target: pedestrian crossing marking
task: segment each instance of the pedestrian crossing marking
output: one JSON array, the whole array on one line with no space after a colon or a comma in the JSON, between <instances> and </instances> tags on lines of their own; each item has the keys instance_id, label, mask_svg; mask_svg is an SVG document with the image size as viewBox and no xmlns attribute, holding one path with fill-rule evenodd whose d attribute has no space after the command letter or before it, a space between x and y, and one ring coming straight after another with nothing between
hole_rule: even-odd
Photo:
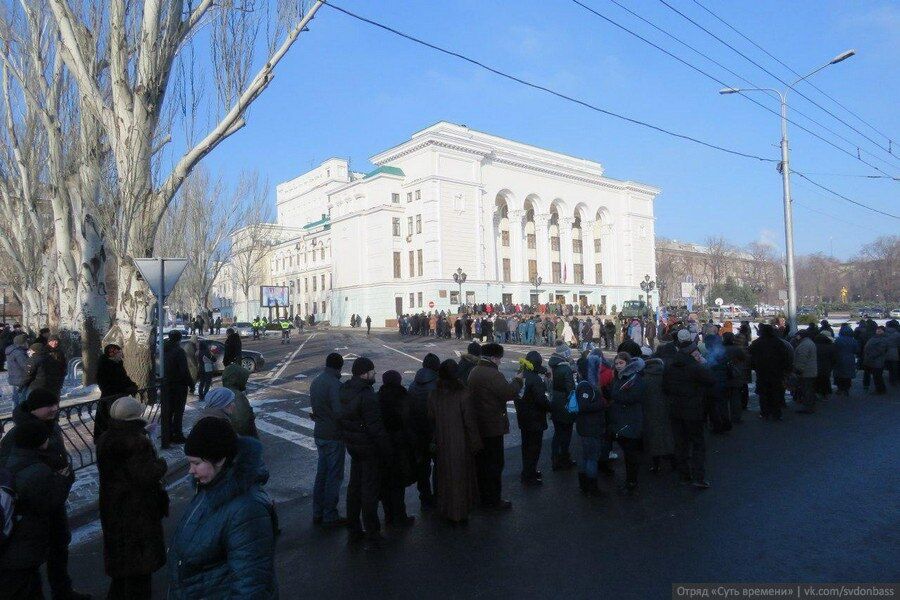
<instances>
[{"instance_id":1,"label":"pedestrian crossing marking","mask_svg":"<svg viewBox=\"0 0 900 600\"><path fill-rule=\"evenodd\" d=\"M264 432L313 451L318 450L312 438L302 433L283 428L278 425L257 418L256 425L258 429Z\"/></svg>"},{"instance_id":2,"label":"pedestrian crossing marking","mask_svg":"<svg viewBox=\"0 0 900 600\"><path fill-rule=\"evenodd\" d=\"M357 358L359 358L358 355L351 353L347 353L349 354L343 355L343 358L346 360L353 360Z\"/></svg>"},{"instance_id":3,"label":"pedestrian crossing marking","mask_svg":"<svg viewBox=\"0 0 900 600\"><path fill-rule=\"evenodd\" d=\"M314 421L307 417L281 411L266 412L267 416L282 420L308 429L312 431L315 425Z\"/></svg>"}]
</instances>

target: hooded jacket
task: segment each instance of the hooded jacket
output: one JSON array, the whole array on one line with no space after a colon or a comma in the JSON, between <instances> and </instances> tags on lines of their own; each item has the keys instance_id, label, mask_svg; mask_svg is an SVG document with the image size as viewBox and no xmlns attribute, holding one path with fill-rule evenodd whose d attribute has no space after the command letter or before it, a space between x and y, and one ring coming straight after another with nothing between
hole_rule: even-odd
<instances>
[{"instance_id":1,"label":"hooded jacket","mask_svg":"<svg viewBox=\"0 0 900 600\"><path fill-rule=\"evenodd\" d=\"M883 369L892 343L892 340L888 333L882 333L881 335L877 334L873 335L866 343L863 353L863 366L868 369Z\"/></svg>"},{"instance_id":2,"label":"hooded jacket","mask_svg":"<svg viewBox=\"0 0 900 600\"><path fill-rule=\"evenodd\" d=\"M229 416L236 433L240 435L258 438L258 433L255 423L255 415L247 397L245 391L250 372L241 366L239 362L233 362L224 369L222 377L222 386L234 392L234 410Z\"/></svg>"},{"instance_id":3,"label":"hooded jacket","mask_svg":"<svg viewBox=\"0 0 900 600\"><path fill-rule=\"evenodd\" d=\"M46 389L58 395L60 394L64 383L66 372L66 360L60 360L59 353L51 353L45 345L42 350L29 357L26 366L26 376L23 385L27 386L29 392L38 389Z\"/></svg>"},{"instance_id":4,"label":"hooded jacket","mask_svg":"<svg viewBox=\"0 0 900 600\"><path fill-rule=\"evenodd\" d=\"M340 400L341 375L338 369L326 367L313 381L310 387L310 396L312 412L314 423L314 438L324 440L341 440L341 429L338 420L341 405Z\"/></svg>"},{"instance_id":5,"label":"hooded jacket","mask_svg":"<svg viewBox=\"0 0 900 600\"><path fill-rule=\"evenodd\" d=\"M423 367L418 370L413 381L408 387L409 401L409 415L411 432L413 436L417 451L421 453L429 447L433 436L432 425L428 418L427 406L429 394L436 389L438 376L436 371Z\"/></svg>"},{"instance_id":6,"label":"hooded jacket","mask_svg":"<svg viewBox=\"0 0 900 600\"><path fill-rule=\"evenodd\" d=\"M679 348L675 356L666 364L663 375L663 391L671 406L670 413L672 417L684 420L691 420L702 421L704 417L704 399L709 393L714 384L714 379L709 369L697 361L691 354L694 349L693 343Z\"/></svg>"},{"instance_id":7,"label":"hooded jacket","mask_svg":"<svg viewBox=\"0 0 900 600\"><path fill-rule=\"evenodd\" d=\"M169 599L214 598L276 598L278 593L274 567L275 539L275 522L272 502L262 487L268 479L268 472L262 460L262 446L257 440L239 436L236 456L211 483L199 488L176 530L169 551Z\"/></svg>"},{"instance_id":8,"label":"hooded jacket","mask_svg":"<svg viewBox=\"0 0 900 600\"><path fill-rule=\"evenodd\" d=\"M643 423L643 438L645 449L650 456L664 456L674 453L674 439L669 414L669 406L662 389L663 382L664 362L658 358L653 358L645 361L645 365L642 373L644 384L644 396L642 401Z\"/></svg>"},{"instance_id":9,"label":"hooded jacket","mask_svg":"<svg viewBox=\"0 0 900 600\"><path fill-rule=\"evenodd\" d=\"M469 377L469 388L481 437L485 438L505 435L509 432L509 424L507 408L507 402L515 400L523 384L517 378L509 383L493 361L482 358L472 370Z\"/></svg>"},{"instance_id":10,"label":"hooded jacket","mask_svg":"<svg viewBox=\"0 0 900 600\"><path fill-rule=\"evenodd\" d=\"M642 438L643 432L643 419L642 402L644 398L646 385L644 379L643 371L645 364L641 358L632 358L620 372L616 374L610 387L610 392L612 401L609 412L613 427L612 431L615 436L636 439Z\"/></svg>"},{"instance_id":11,"label":"hooded jacket","mask_svg":"<svg viewBox=\"0 0 900 600\"><path fill-rule=\"evenodd\" d=\"M816 346L812 339L809 335L804 334L802 339L795 349L794 358L794 370L801 378L814 378L818 375Z\"/></svg>"},{"instance_id":12,"label":"hooded jacket","mask_svg":"<svg viewBox=\"0 0 900 600\"><path fill-rule=\"evenodd\" d=\"M5 348L6 366L8 373L8 383L15 388L21 387L26 382L28 356L25 348L16 344L11 344Z\"/></svg>"},{"instance_id":13,"label":"hooded jacket","mask_svg":"<svg viewBox=\"0 0 900 600\"><path fill-rule=\"evenodd\" d=\"M542 358L539 352L531 351L526 356L526 360L531 364L531 368L525 367L523 389L520 395L515 398L515 403L518 425L521 431L543 431L547 429L547 413L550 409L550 403L548 398L546 385L541 375L542 367Z\"/></svg>"},{"instance_id":14,"label":"hooded jacket","mask_svg":"<svg viewBox=\"0 0 900 600\"><path fill-rule=\"evenodd\" d=\"M833 340L826 335L820 333L813 340L816 347L817 367L817 372L819 377L823 377L830 378L832 370L836 361L836 351Z\"/></svg>"},{"instance_id":15,"label":"hooded jacket","mask_svg":"<svg viewBox=\"0 0 900 600\"><path fill-rule=\"evenodd\" d=\"M751 367L757 372L757 377L766 380L780 380L791 371L792 363L792 357L791 350L776 336L772 327L767 324L759 328L759 337L750 344Z\"/></svg>"},{"instance_id":16,"label":"hooded jacket","mask_svg":"<svg viewBox=\"0 0 900 600\"><path fill-rule=\"evenodd\" d=\"M835 361L833 369L833 374L835 378L848 379L853 379L856 374L856 357L859 352L858 342L855 337L852 328L847 324L843 324L840 329L838 336L834 343L835 353Z\"/></svg>"},{"instance_id":17,"label":"hooded jacket","mask_svg":"<svg viewBox=\"0 0 900 600\"><path fill-rule=\"evenodd\" d=\"M40 420L30 412L25 410L21 403L13 412L12 416L15 427L27 422L39 423L47 427L49 433L47 449L37 451L41 459L46 464L54 471L58 471L68 466L72 467L70 457L66 449L61 429L56 419L49 422ZM0 465L11 454L14 448L13 437L14 427L7 431L6 435L0 441ZM75 480L70 468L70 474L67 478L69 485Z\"/></svg>"},{"instance_id":18,"label":"hooded jacket","mask_svg":"<svg viewBox=\"0 0 900 600\"><path fill-rule=\"evenodd\" d=\"M342 436L351 457L361 459L378 458L389 459L392 452L390 439L382 421L379 403L373 388L374 382L356 376L341 384L339 395L341 408L338 417Z\"/></svg>"},{"instance_id":19,"label":"hooded jacket","mask_svg":"<svg viewBox=\"0 0 900 600\"><path fill-rule=\"evenodd\" d=\"M577 433L582 437L601 438L606 432L606 418L604 406L601 399L601 394L595 390L589 383L582 381L577 385L575 389L579 410L576 416L575 425Z\"/></svg>"},{"instance_id":20,"label":"hooded jacket","mask_svg":"<svg viewBox=\"0 0 900 600\"><path fill-rule=\"evenodd\" d=\"M466 386L468 382L468 376L479 360L479 357L466 353L461 356L458 367L458 379Z\"/></svg>"},{"instance_id":21,"label":"hooded jacket","mask_svg":"<svg viewBox=\"0 0 900 600\"><path fill-rule=\"evenodd\" d=\"M570 425L574 422L575 416L567 410L568 399L570 394L576 387L573 371L568 359L560 354L554 353L548 361L548 365L552 372L551 417L555 423Z\"/></svg>"}]
</instances>

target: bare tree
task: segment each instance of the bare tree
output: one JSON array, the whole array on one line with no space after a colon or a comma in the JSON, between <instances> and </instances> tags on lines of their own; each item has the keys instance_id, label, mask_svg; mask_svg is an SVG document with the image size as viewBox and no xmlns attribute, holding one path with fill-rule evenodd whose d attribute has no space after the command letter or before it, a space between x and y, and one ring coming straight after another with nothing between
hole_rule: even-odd
<instances>
[{"instance_id":1,"label":"bare tree","mask_svg":"<svg viewBox=\"0 0 900 600\"><path fill-rule=\"evenodd\" d=\"M772 246L754 242L747 245L747 252L751 258L749 265L749 283L759 295L761 300L768 302L773 298L772 292L782 289L784 282L781 265Z\"/></svg>"},{"instance_id":2,"label":"bare tree","mask_svg":"<svg viewBox=\"0 0 900 600\"><path fill-rule=\"evenodd\" d=\"M234 233L233 240L233 250L229 269L236 287L241 290L247 319L251 319L250 310L250 291L264 281L265 262L269 255L273 242L273 226L270 221L272 217L265 184L260 185L254 177L248 182L247 189L249 193L248 202L249 209L244 221L245 225Z\"/></svg>"},{"instance_id":3,"label":"bare tree","mask_svg":"<svg viewBox=\"0 0 900 600\"><path fill-rule=\"evenodd\" d=\"M709 237L705 240L706 251L704 258L704 271L709 279L708 284L710 289L724 283L725 277L731 270L735 252L734 246L721 236Z\"/></svg>"},{"instance_id":4,"label":"bare tree","mask_svg":"<svg viewBox=\"0 0 900 600\"><path fill-rule=\"evenodd\" d=\"M863 247L854 262L854 267L865 275L865 283L871 295L878 294L883 302L900 302L900 236L892 235L880 237Z\"/></svg>"},{"instance_id":5,"label":"bare tree","mask_svg":"<svg viewBox=\"0 0 900 600\"><path fill-rule=\"evenodd\" d=\"M157 232L167 207L193 168L210 152L245 125L245 111L270 85L276 67L324 2L318 0L313 3L279 0L279 19L276 31L281 39L251 78L244 57L255 49L255 35L210 36L220 44L241 48L239 52L226 48L214 54L224 60L214 68L234 70L237 76L218 79L220 97L231 100L216 124L181 154L170 168L162 169L156 155L170 138L165 122L166 98L173 87L173 64L203 23L234 17L235 11L266 12L250 2L199 0L195 5L178 0L146 0L137 3L124 0L98 0L103 19L92 22L67 0L48 0L58 28L64 61L76 82L82 100L100 124L110 146L115 168L113 211L116 220L105 223L105 232L118 257L116 321L108 336L121 342L126 349L126 365L133 377L146 382L150 369L148 307L150 296L129 258L152 255ZM108 59L100 60L92 54L97 47L107 50ZM94 66L100 63L108 65L108 72L101 72ZM248 28L256 24L251 20L243 23ZM159 176L154 176L154 166L161 169Z\"/></svg>"}]
</instances>

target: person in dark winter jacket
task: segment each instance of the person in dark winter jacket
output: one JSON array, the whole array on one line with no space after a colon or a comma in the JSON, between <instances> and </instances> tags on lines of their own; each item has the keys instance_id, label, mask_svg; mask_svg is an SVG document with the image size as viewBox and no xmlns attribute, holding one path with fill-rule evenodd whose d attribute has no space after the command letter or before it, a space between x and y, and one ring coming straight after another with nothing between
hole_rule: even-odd
<instances>
[{"instance_id":1,"label":"person in dark winter jacket","mask_svg":"<svg viewBox=\"0 0 900 600\"><path fill-rule=\"evenodd\" d=\"M2 465L13 450L16 428L26 424L38 424L48 432L47 446L39 451L40 459L54 471L65 478L68 490L74 481L74 475L70 458L65 446L62 431L57 420L59 399L52 391L37 389L32 391L13 413L14 426L0 442L0 465ZM49 549L47 553L47 577L54 598L86 598L72 589L72 582L68 573L68 547L71 537L67 515L63 504L58 511L49 516Z\"/></svg>"},{"instance_id":2,"label":"person in dark winter jacket","mask_svg":"<svg viewBox=\"0 0 900 600\"><path fill-rule=\"evenodd\" d=\"M674 450L674 442L668 404L662 390L664 361L658 358L646 359L644 368L642 372L645 386L644 396L642 404L643 416L643 442L644 448L652 460L650 471L654 473L659 472L662 459L668 457L675 471Z\"/></svg>"},{"instance_id":3,"label":"person in dark winter jacket","mask_svg":"<svg viewBox=\"0 0 900 600\"><path fill-rule=\"evenodd\" d=\"M626 337L621 344L620 343L617 349L617 353L626 352L632 357L637 358L641 357L642 355L641 347L629 337Z\"/></svg>"},{"instance_id":4,"label":"person in dark winter jacket","mask_svg":"<svg viewBox=\"0 0 900 600\"><path fill-rule=\"evenodd\" d=\"M166 449L170 447L172 443L180 444L185 442L182 425L188 390L192 388L194 383L191 378L185 353L180 344L182 335L177 329L169 332L164 350L165 380L161 390L160 429L161 448Z\"/></svg>"},{"instance_id":5,"label":"person in dark winter jacket","mask_svg":"<svg viewBox=\"0 0 900 600\"><path fill-rule=\"evenodd\" d=\"M240 366L239 362L234 362L225 368L222 375L222 387L233 392L232 412L228 415L237 435L259 438L254 411L246 395L246 387L250 374L248 370Z\"/></svg>"},{"instance_id":6,"label":"person in dark winter jacket","mask_svg":"<svg viewBox=\"0 0 900 600\"><path fill-rule=\"evenodd\" d=\"M612 430L614 438L623 449L626 469L626 490L632 491L636 488L642 448L643 424L643 416L642 403L646 394L643 370L645 366L644 359L634 358L624 352L617 355L614 363L616 374L610 386L611 403L609 413L612 423Z\"/></svg>"},{"instance_id":7,"label":"person in dark winter jacket","mask_svg":"<svg viewBox=\"0 0 900 600\"><path fill-rule=\"evenodd\" d=\"M225 346L223 359L223 363L226 367L234 362L241 363L242 342L240 336L233 328L227 328L226 333Z\"/></svg>"},{"instance_id":8,"label":"person in dark winter jacket","mask_svg":"<svg viewBox=\"0 0 900 600\"><path fill-rule=\"evenodd\" d=\"M23 334L18 334L13 339L11 344L5 349L6 365L8 373L8 383L13 389L12 402L13 400L13 408L17 407L25 397L26 393L27 369L28 357L26 345L27 345L27 337Z\"/></svg>"},{"instance_id":9,"label":"person in dark winter jacket","mask_svg":"<svg viewBox=\"0 0 900 600\"><path fill-rule=\"evenodd\" d=\"M571 459L570 446L575 416L567 410L569 396L575 389L575 380L570 362L571 350L564 344L559 344L548 362L552 375L551 416L554 426L554 431L551 446L552 467L554 471L571 468L576 463Z\"/></svg>"},{"instance_id":10,"label":"person in dark winter jacket","mask_svg":"<svg viewBox=\"0 0 900 600\"><path fill-rule=\"evenodd\" d=\"M693 341L693 335L687 330L681 330L678 335L678 352L666 365L663 375L663 391L672 406L670 414L675 442L675 458L683 482L692 484L699 489L709 488L709 484L705 477L705 461L704 400L715 381Z\"/></svg>"},{"instance_id":11,"label":"person in dark winter jacket","mask_svg":"<svg viewBox=\"0 0 900 600\"><path fill-rule=\"evenodd\" d=\"M714 385L708 391L706 402L706 409L711 431L715 433L723 433L731 430L732 426L730 414L730 404L728 396L728 387L729 371L726 353L721 337L715 334L704 336L705 358L706 364L713 377Z\"/></svg>"},{"instance_id":12,"label":"person in dark winter jacket","mask_svg":"<svg viewBox=\"0 0 900 600\"><path fill-rule=\"evenodd\" d=\"M756 373L756 392L759 398L760 412L760 418L767 420L780 421L782 417L782 405L784 398L784 385L785 379L792 369L792 355L790 350L777 335L773 326L769 324L762 324L759 328L759 337L750 344L750 355L752 368Z\"/></svg>"},{"instance_id":13,"label":"person in dark winter jacket","mask_svg":"<svg viewBox=\"0 0 900 600\"><path fill-rule=\"evenodd\" d=\"M837 338L834 343L835 357L833 369L834 382L837 388L837 394L849 397L849 392L852 381L856 375L856 358L859 352L858 343L849 324L844 323L841 327Z\"/></svg>"},{"instance_id":14,"label":"person in dark winter jacket","mask_svg":"<svg viewBox=\"0 0 900 600\"><path fill-rule=\"evenodd\" d=\"M867 376L864 380L864 388L867 389L866 380L870 374L874 380L875 392L878 396L886 394L886 387L884 379L884 370L888 356L892 347L892 337L886 331L884 326L876 326L875 333L866 343L863 352L863 365Z\"/></svg>"},{"instance_id":15,"label":"person in dark winter jacket","mask_svg":"<svg viewBox=\"0 0 900 600\"><path fill-rule=\"evenodd\" d=\"M814 386L815 393L820 395L823 400L828 400L832 391L832 386L831 382L833 369L836 361L836 349L834 345L832 328L822 328L819 333L813 339L816 348L817 366L817 373ZM827 320L822 322L827 324Z\"/></svg>"},{"instance_id":16,"label":"person in dark winter jacket","mask_svg":"<svg viewBox=\"0 0 900 600\"><path fill-rule=\"evenodd\" d=\"M373 362L365 357L359 357L353 362L351 379L341 384L339 421L341 432L351 458L351 469L350 480L347 490L347 516L351 543L367 538L374 547L378 547L385 541L380 532L381 526L377 509L381 465L392 461L392 447L390 437L384 426L377 397L372 388L375 381L375 368Z\"/></svg>"},{"instance_id":17,"label":"person in dark winter jacket","mask_svg":"<svg viewBox=\"0 0 900 600\"><path fill-rule=\"evenodd\" d=\"M542 366L542 355L536 351L531 351L526 356L521 368L524 382L522 393L515 398L517 420L521 434L522 471L521 478L524 485L541 485L543 476L537 468L542 446L543 433L547 428L547 414L550 409L550 403L547 396L547 388L543 378L545 370Z\"/></svg>"},{"instance_id":18,"label":"person in dark winter jacket","mask_svg":"<svg viewBox=\"0 0 900 600\"><path fill-rule=\"evenodd\" d=\"M48 428L41 422L30 421L18 424L4 439L9 445L9 453L0 465L9 471L16 496L15 513L18 519L9 538L0 551L0 595L5 598L43 598L40 566L49 559L54 539L58 538L59 533L56 529L60 515L65 515L65 504L72 482L71 477L58 471L56 464L48 463Z\"/></svg>"},{"instance_id":19,"label":"person in dark winter jacket","mask_svg":"<svg viewBox=\"0 0 900 600\"><path fill-rule=\"evenodd\" d=\"M804 406L796 412L807 414L815 413L816 394L815 396L814 385L817 375L817 364L816 347L812 339L818 334L817 328L813 324L809 328L800 332L800 342L796 347L794 353L794 372L798 379L798 385L792 393L795 395L795 401L799 400Z\"/></svg>"},{"instance_id":20,"label":"person in dark winter jacket","mask_svg":"<svg viewBox=\"0 0 900 600\"><path fill-rule=\"evenodd\" d=\"M60 353L52 352L49 346L35 343L30 346L28 352L29 357L26 366L26 373L24 385L27 389L29 394L36 389L48 390L59 396L64 383L66 372L66 360L59 360Z\"/></svg>"},{"instance_id":21,"label":"person in dark winter jacket","mask_svg":"<svg viewBox=\"0 0 900 600\"><path fill-rule=\"evenodd\" d=\"M743 346L737 342L737 336L732 333L725 333L722 337L725 355L726 378L724 392L731 422L738 423L742 421L742 415L744 408L743 393L748 384L747 375L749 364L749 356Z\"/></svg>"},{"instance_id":22,"label":"person in dark winter jacket","mask_svg":"<svg viewBox=\"0 0 900 600\"><path fill-rule=\"evenodd\" d=\"M314 429L314 438L318 453L317 469L313 495L313 521L315 525L342 526L348 522L337 512L341 485L343 479L346 450L341 434L339 419L341 407L340 399L341 373L344 361L339 353L330 353L326 358L325 369L313 381L310 387L310 396Z\"/></svg>"},{"instance_id":23,"label":"person in dark winter jacket","mask_svg":"<svg viewBox=\"0 0 900 600\"><path fill-rule=\"evenodd\" d=\"M460 357L459 366L459 378L463 385L467 385L468 377L471 371L477 363L481 355L481 346L478 342L474 341L467 346L467 352Z\"/></svg>"},{"instance_id":24,"label":"person in dark winter jacket","mask_svg":"<svg viewBox=\"0 0 900 600\"><path fill-rule=\"evenodd\" d=\"M587 495L598 496L600 492L597 484L598 472L598 467L601 457L601 439L606 435L606 422L605 411L601 396L587 381L580 381L576 387L575 391L579 409L575 421L575 427L582 443L581 461L579 465L579 485L582 492Z\"/></svg>"},{"instance_id":25,"label":"person in dark winter jacket","mask_svg":"<svg viewBox=\"0 0 900 600\"><path fill-rule=\"evenodd\" d=\"M278 590L274 567L275 539L277 529L273 503L263 488L268 479L268 472L262 460L262 446L257 439L236 436L229 421L207 416L195 424L185 443L185 453L189 462L189 471L197 485L197 492L173 534L168 554L169 576L168 599L185 600L199 598L277 598Z\"/></svg>"},{"instance_id":26,"label":"person in dark winter jacket","mask_svg":"<svg viewBox=\"0 0 900 600\"><path fill-rule=\"evenodd\" d=\"M143 419L144 406L133 397L125 396L116 400L111 408L108 428L97 443L97 465L99 476L99 508L103 537L105 572L112 579L107 599L151 599L151 576L165 564L165 543L162 521L168 515L169 498L161 482L167 471L167 463L158 457L145 429L147 424Z\"/></svg>"},{"instance_id":27,"label":"person in dark winter jacket","mask_svg":"<svg viewBox=\"0 0 900 600\"><path fill-rule=\"evenodd\" d=\"M408 386L410 424L416 459L416 478L420 501L423 508L430 508L434 503L434 497L432 488L433 438L432 426L427 416L428 397L430 393L436 389L440 359L435 355L429 352L424 359L421 367L417 372L412 383Z\"/></svg>"},{"instance_id":28,"label":"person in dark winter jacket","mask_svg":"<svg viewBox=\"0 0 900 600\"><path fill-rule=\"evenodd\" d=\"M94 420L94 429L93 434L95 442L99 439L106 430L109 423L109 409L118 398L136 394L138 389L125 370L123 362L123 356L121 347L115 344L109 344L104 349L104 353L98 358L97 373L97 381L101 397L97 405Z\"/></svg>"},{"instance_id":29,"label":"person in dark winter jacket","mask_svg":"<svg viewBox=\"0 0 900 600\"><path fill-rule=\"evenodd\" d=\"M382 464L380 470L380 499L385 515L385 524L400 527L412 525L415 521L414 517L408 515L405 500L405 488L416 481L415 460L409 418L409 399L407 391L402 384L402 376L398 371L390 370L382 375L382 385L378 392L378 400L384 427L388 434L392 447L391 460Z\"/></svg>"}]
</instances>

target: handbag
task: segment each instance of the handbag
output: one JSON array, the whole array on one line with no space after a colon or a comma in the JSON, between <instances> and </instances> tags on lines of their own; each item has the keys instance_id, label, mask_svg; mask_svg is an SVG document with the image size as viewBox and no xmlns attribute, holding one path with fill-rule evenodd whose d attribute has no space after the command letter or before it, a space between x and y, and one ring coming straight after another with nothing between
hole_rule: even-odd
<instances>
[{"instance_id":1,"label":"handbag","mask_svg":"<svg viewBox=\"0 0 900 600\"><path fill-rule=\"evenodd\" d=\"M577 397L575 390L572 390L569 395L567 400L566 409L569 414L577 414L579 411L579 407Z\"/></svg>"}]
</instances>

